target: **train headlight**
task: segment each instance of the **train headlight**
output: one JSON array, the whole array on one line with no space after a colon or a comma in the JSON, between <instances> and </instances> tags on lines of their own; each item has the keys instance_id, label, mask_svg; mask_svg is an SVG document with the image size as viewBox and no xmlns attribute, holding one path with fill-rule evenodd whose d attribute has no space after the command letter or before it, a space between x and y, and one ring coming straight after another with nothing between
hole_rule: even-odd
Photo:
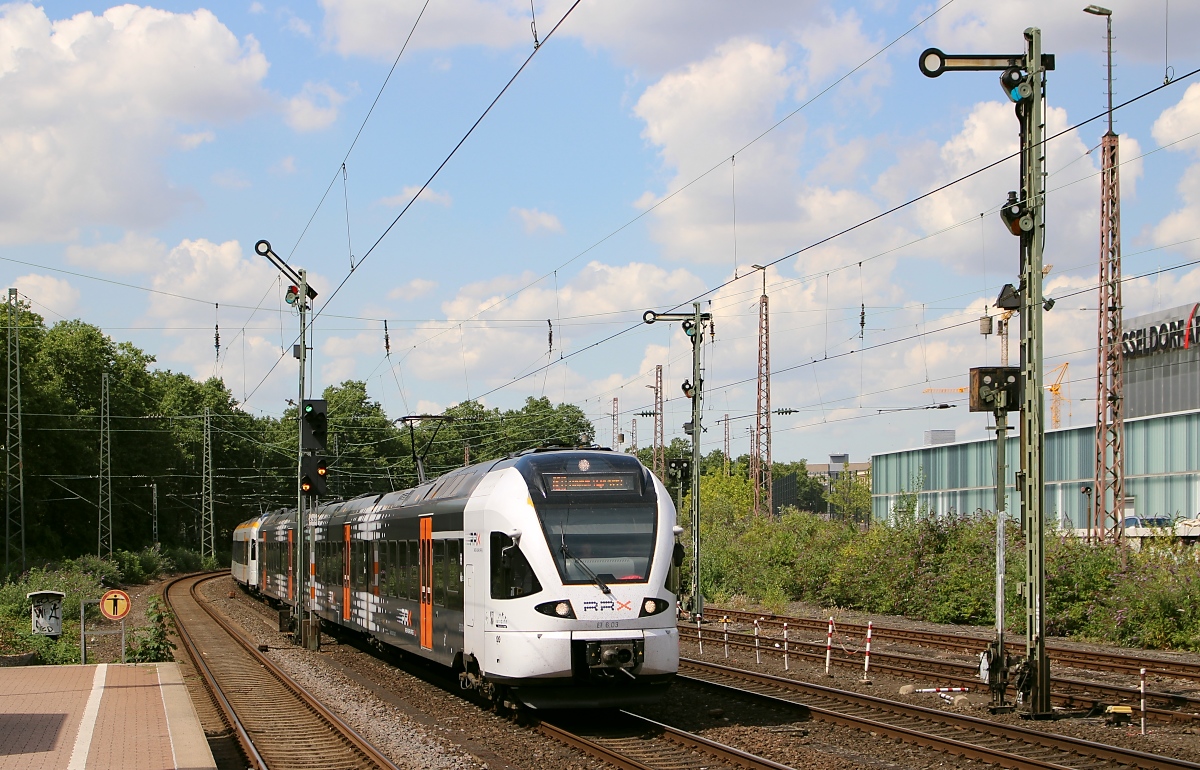
<instances>
[{"instance_id":1,"label":"train headlight","mask_svg":"<svg viewBox=\"0 0 1200 770\"><path fill-rule=\"evenodd\" d=\"M557 601L545 602L535 606L535 610L540 613L548 616L566 619L575 619L576 615L569 600L559 600Z\"/></svg>"},{"instance_id":2,"label":"train headlight","mask_svg":"<svg viewBox=\"0 0 1200 770\"><path fill-rule=\"evenodd\" d=\"M645 617L655 615L664 611L670 607L670 602L662 599L652 598L645 598L641 607L639 617Z\"/></svg>"}]
</instances>

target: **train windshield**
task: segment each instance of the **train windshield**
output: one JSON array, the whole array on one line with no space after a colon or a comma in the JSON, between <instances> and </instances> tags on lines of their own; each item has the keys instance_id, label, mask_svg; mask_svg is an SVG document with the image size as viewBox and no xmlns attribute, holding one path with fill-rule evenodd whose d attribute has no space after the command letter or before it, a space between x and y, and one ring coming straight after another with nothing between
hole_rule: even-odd
<instances>
[{"instance_id":1,"label":"train windshield","mask_svg":"<svg viewBox=\"0 0 1200 770\"><path fill-rule=\"evenodd\" d=\"M648 581L655 541L656 507L653 503L604 503L598 500L593 503L556 505L544 503L535 506L563 584L597 583L603 589L608 583L641 582Z\"/></svg>"}]
</instances>

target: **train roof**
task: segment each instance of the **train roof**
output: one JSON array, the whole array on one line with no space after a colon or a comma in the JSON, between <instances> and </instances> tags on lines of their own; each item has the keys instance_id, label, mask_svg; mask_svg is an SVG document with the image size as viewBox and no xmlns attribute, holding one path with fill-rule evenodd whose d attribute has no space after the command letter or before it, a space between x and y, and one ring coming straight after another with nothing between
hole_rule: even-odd
<instances>
[{"instance_id":1,"label":"train roof","mask_svg":"<svg viewBox=\"0 0 1200 770\"><path fill-rule=\"evenodd\" d=\"M369 493L347 500L339 500L321 504L316 511L316 523L325 524L353 515L405 508L436 501L468 497L488 472L513 467L539 487L542 473L616 472L644 474L648 472L635 455L623 453L600 447L568 447L552 446L526 450L498 460L488 460L453 470L411 488L380 493ZM247 523L258 521L265 527L293 521L296 515L295 507L269 512Z\"/></svg>"}]
</instances>

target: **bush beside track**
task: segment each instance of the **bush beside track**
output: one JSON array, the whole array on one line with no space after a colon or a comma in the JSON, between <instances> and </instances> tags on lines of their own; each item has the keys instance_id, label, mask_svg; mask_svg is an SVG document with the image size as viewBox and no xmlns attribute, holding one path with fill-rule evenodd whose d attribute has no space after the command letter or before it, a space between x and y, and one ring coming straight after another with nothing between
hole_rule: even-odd
<instances>
[{"instance_id":1,"label":"bush beside track","mask_svg":"<svg viewBox=\"0 0 1200 770\"><path fill-rule=\"evenodd\" d=\"M148 583L168 574L218 568L213 559L202 559L198 553L183 548L158 551L148 548L138 552L116 551L111 559L85 556L35 567L0 584L0 655L18 655L34 651L36 662L47 664L73 664L79 662L79 613L81 596L97 600L107 588ZM25 594L38 590L55 590L65 593L63 612L63 635L57 640L31 634L31 604ZM170 660L170 651L165 646L166 617L150 617L150 628L142 633L131 633L129 659L133 661ZM90 605L86 610L89 623L100 618L97 605Z\"/></svg>"},{"instance_id":2,"label":"bush beside track","mask_svg":"<svg viewBox=\"0 0 1200 770\"><path fill-rule=\"evenodd\" d=\"M827 521L818 515L787 509L776 520L757 517L719 493L704 500L711 488L703 486L701 587L708 601L723 602L742 596L777 612L793 600L943 623L986 625L994 623L993 596L995 520L983 515L937 518L903 511L893 522L872 524L865 533L855 524ZM1200 551L1177 545L1151 546L1124 554L1113 544L1094 545L1050 530L1046 536L1047 629L1050 634L1152 649L1200 650ZM1024 631L1024 607L1016 593L1025 569L1025 543L1018 526L1010 521L1007 531L1007 622L1016 634ZM721 492L741 479L722 479Z\"/></svg>"}]
</instances>

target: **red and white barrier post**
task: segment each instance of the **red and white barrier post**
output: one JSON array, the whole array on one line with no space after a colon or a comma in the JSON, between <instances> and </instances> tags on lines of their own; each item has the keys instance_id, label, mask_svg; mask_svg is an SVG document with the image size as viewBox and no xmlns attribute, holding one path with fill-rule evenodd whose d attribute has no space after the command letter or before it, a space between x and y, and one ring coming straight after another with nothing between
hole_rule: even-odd
<instances>
[{"instance_id":1,"label":"red and white barrier post","mask_svg":"<svg viewBox=\"0 0 1200 770\"><path fill-rule=\"evenodd\" d=\"M1146 735L1146 714L1145 697L1146 669L1141 667L1140 672L1140 700L1141 722L1141 735Z\"/></svg>"},{"instance_id":2,"label":"red and white barrier post","mask_svg":"<svg viewBox=\"0 0 1200 770\"><path fill-rule=\"evenodd\" d=\"M754 620L754 638L756 657L756 663L761 664L760 645L759 636L760 632L759 619Z\"/></svg>"},{"instance_id":3,"label":"red and white barrier post","mask_svg":"<svg viewBox=\"0 0 1200 770\"><path fill-rule=\"evenodd\" d=\"M915 689L911 692L918 693L963 693L970 692L970 687L938 687L936 688L931 688Z\"/></svg>"},{"instance_id":4,"label":"red and white barrier post","mask_svg":"<svg viewBox=\"0 0 1200 770\"><path fill-rule=\"evenodd\" d=\"M832 648L832 639L834 628L834 618L830 617L829 619L827 635L827 644L825 666L825 672L827 676L831 676L830 672Z\"/></svg>"},{"instance_id":5,"label":"red and white barrier post","mask_svg":"<svg viewBox=\"0 0 1200 770\"><path fill-rule=\"evenodd\" d=\"M723 619L724 652L724 656L727 660L729 656L728 622L728 619L726 615Z\"/></svg>"},{"instance_id":6,"label":"red and white barrier post","mask_svg":"<svg viewBox=\"0 0 1200 770\"><path fill-rule=\"evenodd\" d=\"M703 656L703 644L701 622L701 618L698 614L696 618L697 631L699 647L699 653Z\"/></svg>"},{"instance_id":7,"label":"red and white barrier post","mask_svg":"<svg viewBox=\"0 0 1200 770\"><path fill-rule=\"evenodd\" d=\"M864 657L864 665L862 681L865 682L869 681L869 667L871 644L873 625L869 620L867 630Z\"/></svg>"},{"instance_id":8,"label":"red and white barrier post","mask_svg":"<svg viewBox=\"0 0 1200 770\"><path fill-rule=\"evenodd\" d=\"M783 624L784 648L784 665L785 671L789 671L789 650L788 627L786 623Z\"/></svg>"}]
</instances>

